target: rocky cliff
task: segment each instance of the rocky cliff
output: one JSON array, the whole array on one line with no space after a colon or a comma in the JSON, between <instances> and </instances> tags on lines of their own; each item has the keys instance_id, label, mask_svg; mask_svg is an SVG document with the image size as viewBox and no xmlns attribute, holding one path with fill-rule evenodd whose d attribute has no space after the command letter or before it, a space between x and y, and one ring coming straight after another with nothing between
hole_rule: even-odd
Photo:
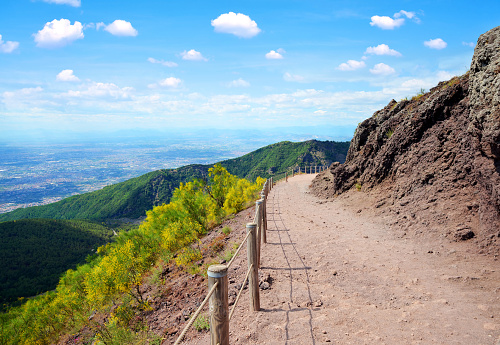
<instances>
[{"instance_id":1,"label":"rocky cliff","mask_svg":"<svg viewBox=\"0 0 500 345\"><path fill-rule=\"evenodd\" d=\"M359 125L353 136L345 164L333 163L328 170L318 175L310 186L317 195L324 197L333 197L353 188L374 195L378 200L376 207L387 209L397 217L396 224L404 229L418 233L431 231L443 234L454 240L470 240L476 242L482 252L499 253L500 241L500 26L480 36L474 54L469 73L438 84L427 93L417 95L410 100L392 101L384 108Z\"/></svg>"}]
</instances>

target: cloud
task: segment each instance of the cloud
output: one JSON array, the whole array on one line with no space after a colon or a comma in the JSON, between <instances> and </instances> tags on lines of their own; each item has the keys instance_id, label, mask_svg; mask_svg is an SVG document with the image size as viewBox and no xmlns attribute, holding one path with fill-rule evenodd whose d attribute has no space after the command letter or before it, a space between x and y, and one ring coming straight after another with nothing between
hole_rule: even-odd
<instances>
[{"instance_id":1,"label":"cloud","mask_svg":"<svg viewBox=\"0 0 500 345\"><path fill-rule=\"evenodd\" d=\"M396 71L391 67L383 63L378 63L380 64L376 64L373 69L369 69L372 74L379 75L385 75L394 74Z\"/></svg>"},{"instance_id":2,"label":"cloud","mask_svg":"<svg viewBox=\"0 0 500 345\"><path fill-rule=\"evenodd\" d=\"M28 97L37 94L41 93L43 91L43 87L38 86L34 88L25 88L15 91L7 91L3 93L3 97L12 99L13 98L24 97Z\"/></svg>"},{"instance_id":3,"label":"cloud","mask_svg":"<svg viewBox=\"0 0 500 345\"><path fill-rule=\"evenodd\" d=\"M238 37L245 38L250 38L255 36L261 32L261 29L259 29L257 23L248 16L244 14L240 13L229 12L229 13L222 14L217 18L211 21L211 25L214 27L214 31L220 33L227 33L232 34Z\"/></svg>"},{"instance_id":4,"label":"cloud","mask_svg":"<svg viewBox=\"0 0 500 345\"><path fill-rule=\"evenodd\" d=\"M122 20L116 20L110 24L105 26L104 30L116 36L136 36L138 35L138 31L130 24L132 23ZM98 30L102 25L103 27L103 23L98 23L96 26Z\"/></svg>"},{"instance_id":5,"label":"cloud","mask_svg":"<svg viewBox=\"0 0 500 345\"><path fill-rule=\"evenodd\" d=\"M239 79L231 81L231 82L227 84L228 87L233 88L249 87L250 85L250 83L241 78L239 78Z\"/></svg>"},{"instance_id":6,"label":"cloud","mask_svg":"<svg viewBox=\"0 0 500 345\"><path fill-rule=\"evenodd\" d=\"M156 64L160 64L167 67L177 67L178 65L177 63L169 61L159 60L155 59L151 57L147 59L150 63Z\"/></svg>"},{"instance_id":7,"label":"cloud","mask_svg":"<svg viewBox=\"0 0 500 345\"><path fill-rule=\"evenodd\" d=\"M462 44L463 45L469 47L474 48L476 44L473 42L467 42L463 41Z\"/></svg>"},{"instance_id":8,"label":"cloud","mask_svg":"<svg viewBox=\"0 0 500 345\"><path fill-rule=\"evenodd\" d=\"M34 87L20 89L12 91L7 91L2 94L0 98L1 102L5 105L6 109L21 109L25 112L27 112L31 115L35 113L42 112L53 105L54 103L44 98L48 97L47 96L42 87L38 86Z\"/></svg>"},{"instance_id":9,"label":"cloud","mask_svg":"<svg viewBox=\"0 0 500 345\"><path fill-rule=\"evenodd\" d=\"M68 19L62 19L58 20L54 19L53 21L46 23L43 29L38 31L38 33L34 34L34 40L37 46L43 48L56 48L64 46L71 43L76 40L84 38L83 27L81 23L77 21L72 25Z\"/></svg>"},{"instance_id":10,"label":"cloud","mask_svg":"<svg viewBox=\"0 0 500 345\"><path fill-rule=\"evenodd\" d=\"M366 65L364 61L348 60L347 63L342 63L336 68L342 71L351 71L356 70L362 68L364 68Z\"/></svg>"},{"instance_id":11,"label":"cloud","mask_svg":"<svg viewBox=\"0 0 500 345\"><path fill-rule=\"evenodd\" d=\"M368 47L365 52L365 54L385 55L394 56L395 56L399 57L403 55L397 51L393 49L390 49L388 45L384 44L381 44L375 47Z\"/></svg>"},{"instance_id":12,"label":"cloud","mask_svg":"<svg viewBox=\"0 0 500 345\"><path fill-rule=\"evenodd\" d=\"M3 53L11 53L19 47L19 42L12 41L8 41L4 42L2 39L2 35L0 35L0 52Z\"/></svg>"},{"instance_id":13,"label":"cloud","mask_svg":"<svg viewBox=\"0 0 500 345\"><path fill-rule=\"evenodd\" d=\"M180 86L182 82L181 79L173 77L169 77L165 79L160 81L159 84L160 86L165 87L172 88L176 88Z\"/></svg>"},{"instance_id":14,"label":"cloud","mask_svg":"<svg viewBox=\"0 0 500 345\"><path fill-rule=\"evenodd\" d=\"M283 55L279 52L280 50L279 48L278 51L272 50L265 55L266 59L283 59Z\"/></svg>"},{"instance_id":15,"label":"cloud","mask_svg":"<svg viewBox=\"0 0 500 345\"><path fill-rule=\"evenodd\" d=\"M447 47L447 43L440 38L435 38L437 39L431 39L429 40L424 42L424 45L432 49L436 49L439 50L443 49Z\"/></svg>"},{"instance_id":16,"label":"cloud","mask_svg":"<svg viewBox=\"0 0 500 345\"><path fill-rule=\"evenodd\" d=\"M420 23L420 19L416 16L415 12L411 12L402 10L401 11L394 14L394 18L400 18L404 16L407 18L412 20L417 23Z\"/></svg>"},{"instance_id":17,"label":"cloud","mask_svg":"<svg viewBox=\"0 0 500 345\"><path fill-rule=\"evenodd\" d=\"M385 30L392 30L403 25L405 22L405 17L417 23L420 23L420 19L416 16L415 12L411 12L402 10L394 14L393 18L386 16L380 16L376 15L371 17L370 25L378 27Z\"/></svg>"},{"instance_id":18,"label":"cloud","mask_svg":"<svg viewBox=\"0 0 500 345\"><path fill-rule=\"evenodd\" d=\"M56 80L58 81L69 82L77 82L81 80L73 74L75 73L70 69L65 69L67 70L63 70L56 76Z\"/></svg>"},{"instance_id":19,"label":"cloud","mask_svg":"<svg viewBox=\"0 0 500 345\"><path fill-rule=\"evenodd\" d=\"M371 17L371 21L370 24L371 26L375 26L385 30L391 30L401 26L404 24L404 18L400 18L394 19L390 17L386 16L380 16L376 15Z\"/></svg>"},{"instance_id":20,"label":"cloud","mask_svg":"<svg viewBox=\"0 0 500 345\"><path fill-rule=\"evenodd\" d=\"M193 49L192 49L188 51L183 51L181 54L183 60L198 61L208 61L201 53Z\"/></svg>"},{"instance_id":21,"label":"cloud","mask_svg":"<svg viewBox=\"0 0 500 345\"><path fill-rule=\"evenodd\" d=\"M58 4L64 4L69 5L75 7L80 7L81 5L81 0L43 0L44 2Z\"/></svg>"},{"instance_id":22,"label":"cloud","mask_svg":"<svg viewBox=\"0 0 500 345\"><path fill-rule=\"evenodd\" d=\"M134 89L131 87L127 87L121 88L113 83L109 83L93 82L89 85L85 86L86 88L79 90L75 91L71 90L66 93L62 94L63 97L78 98L101 98L124 99L131 99L131 94Z\"/></svg>"},{"instance_id":23,"label":"cloud","mask_svg":"<svg viewBox=\"0 0 500 345\"><path fill-rule=\"evenodd\" d=\"M304 77L299 75L293 75L287 72L285 74L284 72L283 78L285 81L292 82L302 82L304 81Z\"/></svg>"},{"instance_id":24,"label":"cloud","mask_svg":"<svg viewBox=\"0 0 500 345\"><path fill-rule=\"evenodd\" d=\"M173 77L169 77L162 80L161 80L157 83L152 84L148 85L148 87L153 89L159 87L171 89L178 89L182 84L182 80L178 78Z\"/></svg>"}]
</instances>

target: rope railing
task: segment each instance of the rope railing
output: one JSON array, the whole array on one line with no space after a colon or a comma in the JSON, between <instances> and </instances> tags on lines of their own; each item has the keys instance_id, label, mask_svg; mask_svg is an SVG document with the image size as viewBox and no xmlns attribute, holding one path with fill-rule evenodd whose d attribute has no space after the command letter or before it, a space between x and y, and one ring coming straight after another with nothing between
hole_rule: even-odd
<instances>
[{"instance_id":1,"label":"rope railing","mask_svg":"<svg viewBox=\"0 0 500 345\"><path fill-rule=\"evenodd\" d=\"M217 283L212 286L212 287L205 298L202 303L193 315L188 323L174 344L175 345L176 345L180 344L183 339L185 335L196 319L214 292L218 285L218 283Z\"/></svg>"},{"instance_id":2,"label":"rope railing","mask_svg":"<svg viewBox=\"0 0 500 345\"><path fill-rule=\"evenodd\" d=\"M243 246L243 245L251 234L252 233L247 233L247 234L242 242L236 251L231 259L227 265L228 269L230 267L239 253Z\"/></svg>"},{"instance_id":3,"label":"rope railing","mask_svg":"<svg viewBox=\"0 0 500 345\"><path fill-rule=\"evenodd\" d=\"M236 306L243 291L245 287L246 283L253 268L253 263L250 268L247 271L246 276L240 289L237 296L232 309L229 315L229 321L230 321L235 310Z\"/></svg>"},{"instance_id":4,"label":"rope railing","mask_svg":"<svg viewBox=\"0 0 500 345\"><path fill-rule=\"evenodd\" d=\"M308 167L294 167L278 173L275 173L265 182L260 195L262 198L256 201L256 210L253 222L246 225L247 234L237 249L229 262L225 265L211 265L207 271L209 291L207 295L190 320L174 344L177 345L181 343L185 335L208 302L210 306L210 331L211 345L229 345L229 323L234 313L247 282L249 286L251 310L256 311L260 311L260 299L258 275L258 270L260 267L260 252L261 246L267 242L266 234L267 230L267 219L266 200L269 193L276 183L283 180L288 181L288 177L295 176L295 174L310 173L316 173L325 170L327 166L310 166ZM227 271L239 254L245 243L247 244L247 256L248 268L246 275L230 312L228 305L228 282Z\"/></svg>"}]
</instances>

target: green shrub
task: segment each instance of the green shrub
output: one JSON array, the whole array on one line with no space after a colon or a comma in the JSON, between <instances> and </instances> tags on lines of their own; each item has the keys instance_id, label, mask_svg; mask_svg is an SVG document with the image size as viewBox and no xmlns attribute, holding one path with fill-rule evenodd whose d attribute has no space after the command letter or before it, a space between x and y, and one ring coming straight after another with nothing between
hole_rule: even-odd
<instances>
[{"instance_id":1,"label":"green shrub","mask_svg":"<svg viewBox=\"0 0 500 345\"><path fill-rule=\"evenodd\" d=\"M200 314L195 321L194 320L193 327L198 331L208 330L210 329L210 325L208 316L203 314Z\"/></svg>"}]
</instances>

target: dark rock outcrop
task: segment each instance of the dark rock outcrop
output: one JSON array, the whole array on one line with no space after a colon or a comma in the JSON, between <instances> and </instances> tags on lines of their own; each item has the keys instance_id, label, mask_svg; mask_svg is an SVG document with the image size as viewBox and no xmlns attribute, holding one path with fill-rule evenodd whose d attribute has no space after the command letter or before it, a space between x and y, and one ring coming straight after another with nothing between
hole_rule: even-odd
<instances>
[{"instance_id":1,"label":"dark rock outcrop","mask_svg":"<svg viewBox=\"0 0 500 345\"><path fill-rule=\"evenodd\" d=\"M335 163L326 171L318 175L313 182L311 188L318 196L329 197L338 195L354 187L379 197L377 207L385 205L399 218L398 225L419 232L430 231L443 232L452 239L476 241L484 252L499 252L500 237L500 26L480 36L475 51L470 70L464 75L439 84L427 93L417 95L410 100L392 101L384 108L359 125L354 135L344 164Z\"/></svg>"}]
</instances>

